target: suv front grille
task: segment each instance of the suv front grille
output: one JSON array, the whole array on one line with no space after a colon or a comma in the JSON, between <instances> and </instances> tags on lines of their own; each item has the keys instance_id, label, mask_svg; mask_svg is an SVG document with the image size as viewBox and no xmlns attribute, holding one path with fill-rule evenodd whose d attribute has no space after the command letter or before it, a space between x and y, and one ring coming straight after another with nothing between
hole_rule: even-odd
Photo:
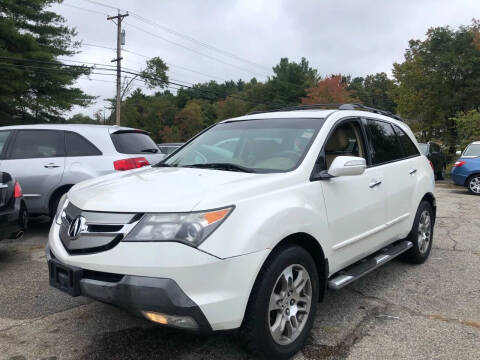
<instances>
[{"instance_id":1,"label":"suv front grille","mask_svg":"<svg viewBox=\"0 0 480 360\"><path fill-rule=\"evenodd\" d=\"M60 228L59 236L65 248L69 254L89 254L109 250L118 244L133 228L144 214L130 213L119 213L101 212L83 211L71 203L69 203L64 211ZM78 219L81 219L74 225L71 224Z\"/></svg>"}]
</instances>

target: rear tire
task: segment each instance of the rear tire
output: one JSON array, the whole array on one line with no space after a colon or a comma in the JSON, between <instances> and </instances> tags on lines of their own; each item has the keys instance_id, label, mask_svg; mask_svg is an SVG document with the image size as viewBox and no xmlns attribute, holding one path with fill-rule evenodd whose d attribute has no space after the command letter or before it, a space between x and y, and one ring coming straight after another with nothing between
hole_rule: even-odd
<instances>
[{"instance_id":1,"label":"rear tire","mask_svg":"<svg viewBox=\"0 0 480 360\"><path fill-rule=\"evenodd\" d=\"M433 237L434 221L434 215L432 205L427 201L423 200L418 207L413 226L411 231L405 240L412 241L413 247L402 255L402 259L413 264L423 264L427 259L431 251Z\"/></svg>"},{"instance_id":2,"label":"rear tire","mask_svg":"<svg viewBox=\"0 0 480 360\"><path fill-rule=\"evenodd\" d=\"M480 174L477 174L473 175L467 180L466 185L467 183L467 188L470 193L474 195L480 195Z\"/></svg>"},{"instance_id":3,"label":"rear tire","mask_svg":"<svg viewBox=\"0 0 480 360\"><path fill-rule=\"evenodd\" d=\"M296 245L290 245L274 251L264 264L256 281L249 300L241 330L242 337L248 349L255 354L267 359L288 359L301 349L312 328L319 296L319 278L314 260L306 250Z\"/></svg>"},{"instance_id":4,"label":"rear tire","mask_svg":"<svg viewBox=\"0 0 480 360\"><path fill-rule=\"evenodd\" d=\"M25 232L28 230L29 224L29 215L27 209L25 205L22 205L20 212L19 219L20 225L22 230Z\"/></svg>"}]
</instances>

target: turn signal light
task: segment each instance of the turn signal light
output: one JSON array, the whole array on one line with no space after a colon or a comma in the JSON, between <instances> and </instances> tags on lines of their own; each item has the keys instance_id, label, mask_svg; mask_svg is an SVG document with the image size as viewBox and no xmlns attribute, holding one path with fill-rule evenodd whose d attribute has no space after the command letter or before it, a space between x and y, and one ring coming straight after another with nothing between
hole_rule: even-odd
<instances>
[{"instance_id":1,"label":"turn signal light","mask_svg":"<svg viewBox=\"0 0 480 360\"><path fill-rule=\"evenodd\" d=\"M144 166L150 165L148 161L147 161L145 157L138 157L136 158L130 158L114 161L114 169L118 171L122 171L134 169L143 167Z\"/></svg>"},{"instance_id":2,"label":"turn signal light","mask_svg":"<svg viewBox=\"0 0 480 360\"><path fill-rule=\"evenodd\" d=\"M18 198L22 197L23 194L22 191L20 184L17 181L14 186L14 198Z\"/></svg>"},{"instance_id":3,"label":"turn signal light","mask_svg":"<svg viewBox=\"0 0 480 360\"><path fill-rule=\"evenodd\" d=\"M458 161L452 166L455 167L460 167L464 165L465 163L465 161Z\"/></svg>"},{"instance_id":4,"label":"turn signal light","mask_svg":"<svg viewBox=\"0 0 480 360\"><path fill-rule=\"evenodd\" d=\"M164 325L172 326L174 327L195 330L199 328L198 324L194 319L189 316L183 316L164 314L155 312L147 311L142 311L143 316L151 321Z\"/></svg>"},{"instance_id":5,"label":"turn signal light","mask_svg":"<svg viewBox=\"0 0 480 360\"><path fill-rule=\"evenodd\" d=\"M434 171L434 166L432 162L433 161L429 161L431 167Z\"/></svg>"}]
</instances>

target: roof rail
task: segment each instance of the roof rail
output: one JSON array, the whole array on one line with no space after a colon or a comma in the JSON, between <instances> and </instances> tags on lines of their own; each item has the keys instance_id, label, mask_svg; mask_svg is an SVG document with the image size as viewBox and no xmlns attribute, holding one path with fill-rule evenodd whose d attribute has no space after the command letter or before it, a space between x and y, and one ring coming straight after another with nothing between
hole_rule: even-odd
<instances>
[{"instance_id":1,"label":"roof rail","mask_svg":"<svg viewBox=\"0 0 480 360\"><path fill-rule=\"evenodd\" d=\"M342 110L353 110L358 109L367 111L380 114L386 116L391 117L397 120L404 122L404 120L399 116L394 114L389 111L378 109L371 107L369 107L359 103L354 103L352 104L344 104L342 105L337 109Z\"/></svg>"},{"instance_id":2,"label":"roof rail","mask_svg":"<svg viewBox=\"0 0 480 360\"><path fill-rule=\"evenodd\" d=\"M286 111L307 110L331 108L341 110L354 110L358 109L375 113L390 117L400 121L404 122L404 120L398 116L388 111L369 107L359 103L354 103L350 104L321 104L301 105L297 106L285 107L277 109L261 111L256 111L248 113L247 115L253 115L263 113L275 112Z\"/></svg>"}]
</instances>

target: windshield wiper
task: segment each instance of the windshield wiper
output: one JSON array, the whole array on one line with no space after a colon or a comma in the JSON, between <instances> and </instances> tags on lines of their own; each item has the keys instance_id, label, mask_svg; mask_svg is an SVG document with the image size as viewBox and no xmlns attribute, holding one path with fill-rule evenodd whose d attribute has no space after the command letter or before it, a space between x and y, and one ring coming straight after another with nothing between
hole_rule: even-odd
<instances>
[{"instance_id":1,"label":"windshield wiper","mask_svg":"<svg viewBox=\"0 0 480 360\"><path fill-rule=\"evenodd\" d=\"M201 164L185 165L185 167L200 168L231 171L236 171L250 173L255 173L256 171L252 169L244 167L239 165L228 163L208 163L204 164Z\"/></svg>"},{"instance_id":2,"label":"windshield wiper","mask_svg":"<svg viewBox=\"0 0 480 360\"><path fill-rule=\"evenodd\" d=\"M143 152L157 153L159 150L155 148L150 148L148 149L144 149L140 151Z\"/></svg>"},{"instance_id":3,"label":"windshield wiper","mask_svg":"<svg viewBox=\"0 0 480 360\"><path fill-rule=\"evenodd\" d=\"M162 162L158 163L152 166L153 167L176 167L176 165L172 165L165 163Z\"/></svg>"}]
</instances>

